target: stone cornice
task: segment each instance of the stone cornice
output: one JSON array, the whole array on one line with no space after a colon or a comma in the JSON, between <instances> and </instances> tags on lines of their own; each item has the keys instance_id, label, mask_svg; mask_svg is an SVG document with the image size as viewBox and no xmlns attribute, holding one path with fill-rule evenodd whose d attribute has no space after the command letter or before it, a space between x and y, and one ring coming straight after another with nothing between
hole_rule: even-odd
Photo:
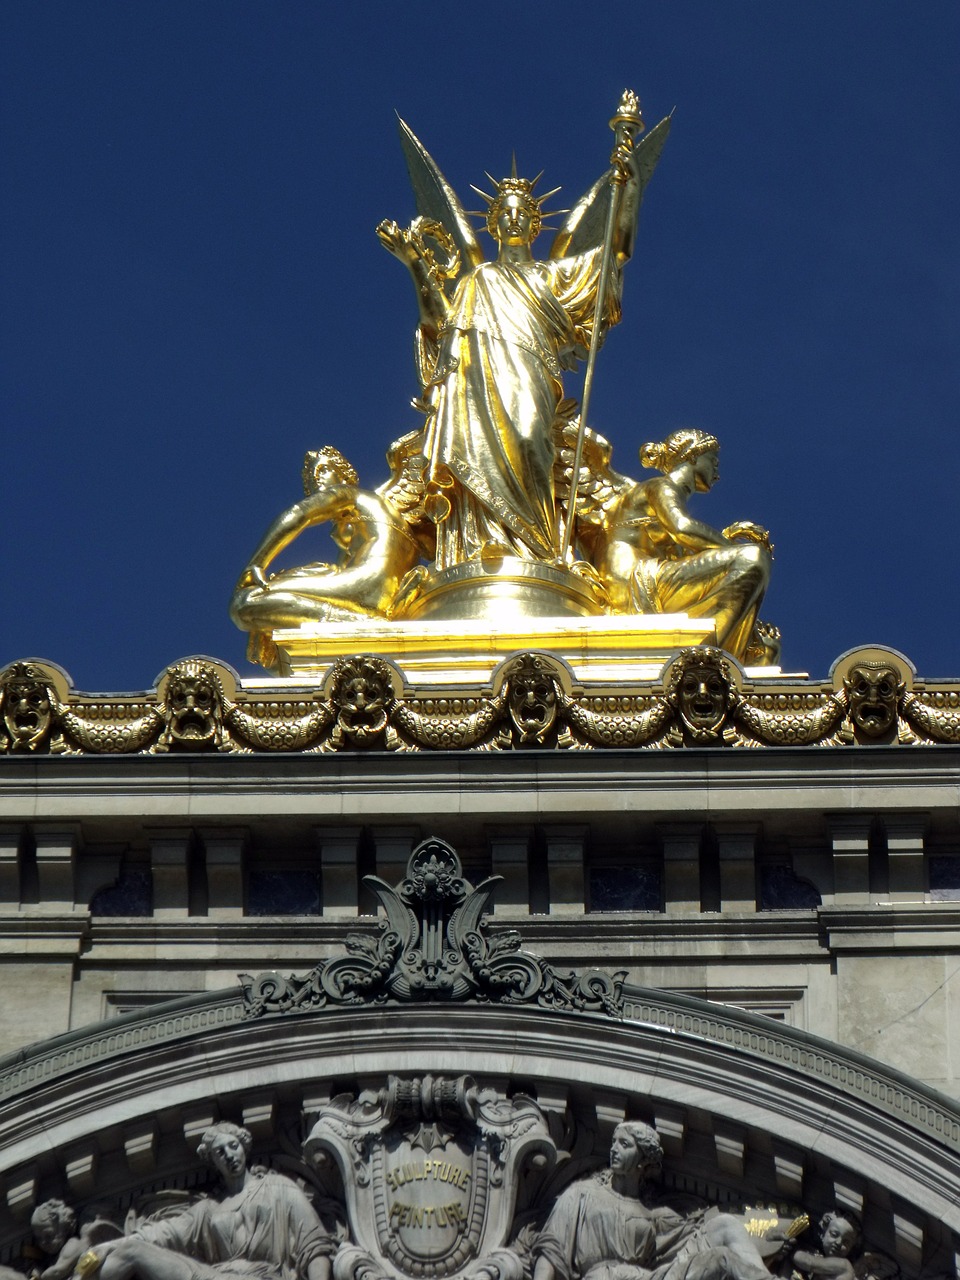
<instances>
[{"instance_id":1,"label":"stone cornice","mask_svg":"<svg viewBox=\"0 0 960 1280\"><path fill-rule=\"evenodd\" d=\"M491 821L503 813L503 796L536 794L550 798L550 811L584 815L623 807L629 794L643 792L646 813L676 812L679 797L691 820L703 819L717 809L732 812L798 808L840 812L867 807L888 810L955 810L960 803L960 747L914 748L887 747L810 750L791 748L766 751L692 748L682 753L609 750L585 753L556 752L375 754L354 752L331 755L104 757L0 756L0 820L22 819L27 805L34 821L61 821L88 813L103 817L108 800L117 815L135 814L154 823L183 823L186 817L235 825L254 816L298 813L328 820L378 817L378 801L387 817L423 813L426 795L435 809L446 794L456 794L477 815Z\"/></svg>"},{"instance_id":2,"label":"stone cornice","mask_svg":"<svg viewBox=\"0 0 960 1280\"><path fill-rule=\"evenodd\" d=\"M817 938L818 928L814 911L798 910L773 912L690 916L659 913L597 913L565 917L502 913L496 914L496 928L520 929L526 942L556 947L559 929L564 952L572 945L600 943L616 946L641 939L662 943L681 934L685 940L727 943L742 938L751 942L782 939L792 950L797 943ZM228 946L277 945L277 928L282 928L284 946L341 947L349 934L377 928L380 918L369 914L335 919L276 916L248 917L237 920L193 917L177 920L160 920L143 917L95 917L90 930L93 945L210 943ZM946 907L960 923L960 903L934 905L938 911ZM6 922L21 918L0 916L0 929L6 929ZM864 908L867 924L877 907Z\"/></svg>"},{"instance_id":3,"label":"stone cornice","mask_svg":"<svg viewBox=\"0 0 960 1280\"><path fill-rule=\"evenodd\" d=\"M30 964L36 957L70 957L78 955L90 936L90 914L85 910L63 913L33 907L14 914L8 911L0 912L0 955L24 964Z\"/></svg>"},{"instance_id":4,"label":"stone cornice","mask_svg":"<svg viewBox=\"0 0 960 1280\"><path fill-rule=\"evenodd\" d=\"M873 904L868 907L823 906L817 910L830 951L877 951L888 955L899 950L943 952L947 948L960 949L960 902Z\"/></svg>"},{"instance_id":5,"label":"stone cornice","mask_svg":"<svg viewBox=\"0 0 960 1280\"><path fill-rule=\"evenodd\" d=\"M621 956L629 949L642 961L653 947L658 961L712 954L736 955L739 944L770 962L782 953L795 960L799 951L812 957L837 950L890 950L891 943L911 951L942 950L945 945L960 944L960 902L874 904L851 907L825 906L810 910L684 915L661 913L597 913L567 917L496 913L496 928L521 930L526 943L549 957L596 956L599 964L608 949ZM75 952L81 940L91 949L169 947L230 961L231 950L247 958L255 951L294 956L334 954L353 932L376 929L377 916L306 919L302 917L261 917L226 920L198 917L164 921L146 917L108 918L0 915L0 949L7 938L20 954L27 938Z\"/></svg>"}]
</instances>

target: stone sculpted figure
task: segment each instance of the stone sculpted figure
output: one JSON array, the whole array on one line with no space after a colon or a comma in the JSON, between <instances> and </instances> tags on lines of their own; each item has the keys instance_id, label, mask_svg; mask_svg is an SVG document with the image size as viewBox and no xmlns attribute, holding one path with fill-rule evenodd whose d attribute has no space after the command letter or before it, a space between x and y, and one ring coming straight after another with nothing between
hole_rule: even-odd
<instances>
[{"instance_id":1,"label":"stone sculpted figure","mask_svg":"<svg viewBox=\"0 0 960 1280\"><path fill-rule=\"evenodd\" d=\"M842 1208L835 1208L824 1213L818 1224L819 1238L819 1250L795 1250L791 1259L793 1269L812 1280L854 1280L855 1268L849 1259L851 1254L861 1241L862 1231L859 1218L850 1211Z\"/></svg>"},{"instance_id":2,"label":"stone sculpted figure","mask_svg":"<svg viewBox=\"0 0 960 1280\"><path fill-rule=\"evenodd\" d=\"M596 540L595 563L609 596L612 612L679 613L715 619L718 646L742 659L752 639L759 605L769 581L772 554L767 530L745 521L720 531L690 515L687 501L694 492L707 492L719 478L719 442L713 436L691 427L673 432L663 441L644 444L639 454L643 465L662 473L642 483L623 479L605 506L602 526Z\"/></svg>"},{"instance_id":3,"label":"stone sculpted figure","mask_svg":"<svg viewBox=\"0 0 960 1280\"><path fill-rule=\"evenodd\" d=\"M532 1280L768 1280L769 1274L752 1239L738 1220L728 1214L694 1214L688 1219L665 1207L649 1207L640 1196L644 1182L659 1171L663 1153L657 1133L640 1122L624 1122L614 1130L608 1170L573 1184L560 1195L534 1247L535 1264Z\"/></svg>"},{"instance_id":4,"label":"stone sculpted figure","mask_svg":"<svg viewBox=\"0 0 960 1280\"><path fill-rule=\"evenodd\" d=\"M573 368L589 341L600 283L606 176L578 203L559 232L546 261L534 260L531 245L541 229L543 197L534 194L535 182L513 175L496 182L493 194L478 192L487 202L485 225L498 247L496 260L486 263L467 216L439 169L411 131L401 123L401 135L421 216L405 229L387 220L376 229L383 245L411 270L419 301L418 364L423 391L420 403L427 415L424 452L428 459L428 512L437 522L437 570L491 555L555 562L559 555L559 518L554 486L554 426L562 394L561 371ZM634 150L630 136L617 144L612 162L623 172L624 188L613 230L612 272L605 286L602 321L605 328L619 321L620 271L632 253L642 190L655 165L670 122L665 119ZM448 252L441 266L426 241L431 237Z\"/></svg>"},{"instance_id":5,"label":"stone sculpted figure","mask_svg":"<svg viewBox=\"0 0 960 1280\"><path fill-rule=\"evenodd\" d=\"M78 1273L86 1277L98 1270L103 1280L238 1280L243 1276L263 1280L331 1280L331 1258L337 1246L304 1193L290 1178L247 1165L253 1138L247 1129L225 1122L205 1130L197 1152L215 1167L224 1183L221 1198L202 1198L183 1210L141 1225L135 1232L87 1251L79 1261Z\"/></svg>"},{"instance_id":6,"label":"stone sculpted figure","mask_svg":"<svg viewBox=\"0 0 960 1280\"><path fill-rule=\"evenodd\" d=\"M39 1280L67 1280L72 1274L80 1257L95 1244L120 1237L121 1232L115 1225L95 1212L79 1224L75 1211L63 1201L55 1198L40 1204L31 1214L31 1225L36 1243L47 1255L56 1255L54 1261L39 1272Z\"/></svg>"},{"instance_id":7,"label":"stone sculpted figure","mask_svg":"<svg viewBox=\"0 0 960 1280\"><path fill-rule=\"evenodd\" d=\"M392 450L393 474L390 481L375 492L360 488L356 471L337 448L329 445L306 454L303 467L304 498L272 522L240 578L231 605L231 615L238 626L256 633L300 623L355 619L359 616L386 616L404 577L417 564L425 548L423 522L417 523L416 511L423 489L416 472L424 463L405 437ZM332 536L341 553L338 563L313 563L267 576L267 569L275 557L308 527L331 522Z\"/></svg>"}]
</instances>

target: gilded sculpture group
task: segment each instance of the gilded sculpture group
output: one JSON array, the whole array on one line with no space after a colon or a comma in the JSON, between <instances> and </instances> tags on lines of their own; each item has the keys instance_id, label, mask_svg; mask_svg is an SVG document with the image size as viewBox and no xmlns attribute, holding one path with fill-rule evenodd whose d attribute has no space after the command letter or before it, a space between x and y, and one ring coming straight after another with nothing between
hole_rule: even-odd
<instances>
[{"instance_id":1,"label":"gilded sculpture group","mask_svg":"<svg viewBox=\"0 0 960 1280\"><path fill-rule=\"evenodd\" d=\"M772 549L766 529L744 521L719 531L689 514L688 500L718 480L718 440L702 431L686 427L640 449L641 463L659 474L640 483L610 468L611 447L585 421L593 364L602 334L619 320L622 271L633 250L641 198L670 128L667 118L635 144L643 128L636 96L627 91L611 124L617 136L609 170L565 216L545 260L534 259L531 247L542 226L546 196L514 171L483 196L485 227L498 246L495 260L486 262L467 213L429 154L404 124L400 132L420 212L407 228L386 220L376 230L383 245L410 270L417 294L416 362L424 426L398 440L387 453L391 479L374 491L362 488L352 465L332 445L307 454L304 467L305 498L272 522L237 584L230 611L237 625L251 633L250 656L270 664L274 630L358 618L414 619L429 616L430 595L441 585L456 617L456 590L523 570L528 613L633 614L674 612L715 621L718 646L746 662L776 662L779 634L756 618L768 582ZM329 522L340 560L269 573L270 564L302 531ZM575 402L564 398L562 374L587 357L587 376L579 419ZM563 600L563 579L575 583L579 605L568 609ZM549 580L546 603L535 601L538 565Z\"/></svg>"}]
</instances>

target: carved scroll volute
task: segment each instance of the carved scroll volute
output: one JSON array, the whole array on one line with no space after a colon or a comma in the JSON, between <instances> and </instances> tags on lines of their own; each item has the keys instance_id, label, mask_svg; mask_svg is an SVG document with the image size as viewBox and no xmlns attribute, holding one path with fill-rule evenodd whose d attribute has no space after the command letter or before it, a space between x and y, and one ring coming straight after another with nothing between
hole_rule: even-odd
<instances>
[{"instance_id":1,"label":"carved scroll volute","mask_svg":"<svg viewBox=\"0 0 960 1280\"><path fill-rule=\"evenodd\" d=\"M370 1141L380 1135L390 1125L390 1117L384 1107L385 1090L377 1092L365 1091L355 1098L352 1094L340 1094L322 1109L304 1145L304 1159L320 1171L331 1158L340 1175L347 1201L347 1207L351 1223L355 1220L355 1189L369 1180L366 1157Z\"/></svg>"},{"instance_id":2,"label":"carved scroll volute","mask_svg":"<svg viewBox=\"0 0 960 1280\"><path fill-rule=\"evenodd\" d=\"M544 1117L534 1100L520 1095L508 1099L491 1089L479 1089L470 1077L423 1076L407 1079L391 1076L381 1092L339 1096L321 1110L304 1146L304 1156L315 1168L333 1158L341 1175L354 1245L342 1248L335 1261L334 1280L358 1280L363 1277L451 1278L489 1259L489 1273L507 1279L520 1269L502 1255L513 1220L521 1172L532 1163L548 1173L557 1154Z\"/></svg>"},{"instance_id":3,"label":"carved scroll volute","mask_svg":"<svg viewBox=\"0 0 960 1280\"><path fill-rule=\"evenodd\" d=\"M493 1089L473 1090L476 1101L476 1121L487 1142L499 1144L503 1157L499 1166L504 1185L502 1194L492 1200L488 1249L502 1247L510 1237L521 1175L531 1173L544 1180L554 1167L557 1154L556 1147L548 1132L545 1117L536 1102L525 1094L515 1094L506 1100Z\"/></svg>"}]
</instances>

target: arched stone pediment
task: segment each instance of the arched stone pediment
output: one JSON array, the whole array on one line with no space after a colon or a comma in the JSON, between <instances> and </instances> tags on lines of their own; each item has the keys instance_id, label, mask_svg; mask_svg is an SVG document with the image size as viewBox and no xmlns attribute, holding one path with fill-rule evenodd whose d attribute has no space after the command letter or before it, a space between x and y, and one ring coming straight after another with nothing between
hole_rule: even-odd
<instances>
[{"instance_id":1,"label":"arched stone pediment","mask_svg":"<svg viewBox=\"0 0 960 1280\"><path fill-rule=\"evenodd\" d=\"M309 1013L246 1018L240 989L180 1000L33 1046L2 1063L0 1129L7 1210L3 1244L9 1255L21 1241L32 1204L54 1194L76 1202L114 1197L128 1204L140 1193L197 1179L196 1143L200 1130L219 1117L244 1123L253 1131L257 1152L296 1164L297 1146L318 1110L337 1093L384 1088L388 1077L470 1076L505 1096L520 1088L534 1098L581 1171L600 1166L615 1122L632 1115L655 1123L665 1147L667 1179L716 1203L780 1201L818 1211L840 1198L862 1210L872 1242L899 1257L907 1272L917 1272L922 1258L944 1254L960 1224L954 1188L960 1183L960 1114L950 1101L866 1059L768 1019L683 996L625 987L623 1016L513 1006L413 1004L360 1008L326 1007Z\"/></svg>"},{"instance_id":2,"label":"arched stone pediment","mask_svg":"<svg viewBox=\"0 0 960 1280\"><path fill-rule=\"evenodd\" d=\"M517 934L489 932L483 913L493 882L470 886L451 847L430 839L415 849L400 884L371 881L385 913L378 929L351 936L344 954L322 960L306 975L242 975L240 986L157 1005L28 1047L0 1063L0 1173L5 1200L0 1261L17 1263L33 1205L56 1196L82 1208L108 1205L115 1221L178 1193L181 1205L205 1185L196 1143L217 1120L243 1125L252 1136L252 1158L297 1179L342 1219L333 1280L363 1275L397 1277L484 1275L520 1280L529 1240L565 1187L603 1167L614 1129L624 1119L654 1125L663 1151L662 1196L739 1212L762 1205L769 1221L819 1215L836 1204L863 1218L865 1243L908 1276L950 1271L960 1224L960 1113L950 1100L870 1059L763 1016L625 982L623 974L566 971L521 948Z\"/></svg>"}]
</instances>

